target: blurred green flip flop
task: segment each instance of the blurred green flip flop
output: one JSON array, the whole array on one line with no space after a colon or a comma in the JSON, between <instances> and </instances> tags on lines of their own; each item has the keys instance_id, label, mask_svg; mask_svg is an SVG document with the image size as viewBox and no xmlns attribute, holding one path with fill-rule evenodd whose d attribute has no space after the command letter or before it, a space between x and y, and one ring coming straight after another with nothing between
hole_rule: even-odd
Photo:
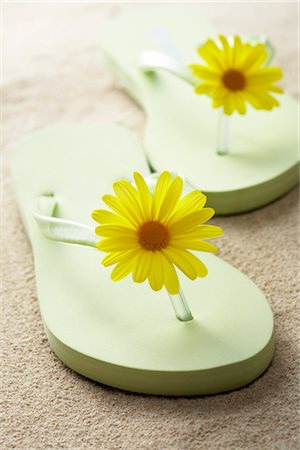
<instances>
[{"instance_id":1,"label":"blurred green flip flop","mask_svg":"<svg viewBox=\"0 0 300 450\"><path fill-rule=\"evenodd\" d=\"M279 95L277 100L271 93L278 94L280 90L273 82L280 78L279 71L265 66L272 57L273 49L265 39L242 38L216 40L216 31L208 21L190 8L173 6L134 11L114 19L101 29L101 47L113 72L121 84L145 111L147 118L144 144L151 166L157 171L168 169L185 175L190 184L206 193L217 214L233 214L251 210L265 205L283 195L295 186L299 179L297 142L298 120L298 103L288 94ZM230 119L230 127L226 126L229 115L222 119L222 108L231 115L235 105L235 112ZM240 60L232 56L233 48L242 55ZM247 112L245 116L245 97L248 103ZM196 86L196 92L203 95L196 95L191 84ZM279 100L280 106L272 110Z\"/></svg>"}]
</instances>

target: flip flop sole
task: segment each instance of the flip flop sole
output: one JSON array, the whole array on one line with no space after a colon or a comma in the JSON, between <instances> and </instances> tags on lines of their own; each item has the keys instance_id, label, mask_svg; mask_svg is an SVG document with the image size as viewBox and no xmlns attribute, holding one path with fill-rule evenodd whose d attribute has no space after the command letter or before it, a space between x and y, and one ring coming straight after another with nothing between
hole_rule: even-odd
<instances>
[{"instance_id":1,"label":"flip flop sole","mask_svg":"<svg viewBox=\"0 0 300 450\"><path fill-rule=\"evenodd\" d=\"M147 125L145 135L145 147L150 163L155 170L160 171L167 167L171 170L185 175L191 184L206 193L217 214L235 214L255 209L271 202L283 195L295 186L299 181L298 126L298 102L287 94L279 95L280 107L272 111L258 111L249 107L246 116L234 114L230 120L230 135L231 149L228 155L216 155L217 131L221 111L211 108L211 101L208 97L196 95L190 85L168 73L160 71L152 74L144 74L138 64L140 55L145 51L162 51L186 65L197 61L196 47L210 36L214 37L216 32L211 24L189 8L173 7L137 11L114 19L101 31L101 44L110 66L116 77L128 92L144 108L147 118Z\"/></svg>"},{"instance_id":2,"label":"flip flop sole","mask_svg":"<svg viewBox=\"0 0 300 450\"><path fill-rule=\"evenodd\" d=\"M32 215L37 197L51 193L59 200L56 215L62 218L93 225L90 213L93 209L101 207L100 199L103 194L110 192L112 183L121 178L130 179L133 171L137 170L146 175L149 171L140 145L129 132L119 127L87 124L51 127L24 138L14 149L12 160L13 177L20 210L33 249L39 303L44 326L52 349L65 364L84 376L111 386L142 393L169 395L192 395L222 392L243 386L258 377L269 366L274 350L274 330L272 313L262 292L243 274L217 257L209 254L200 255L210 272L206 278L192 282L181 276L181 284L194 315L194 321L183 323L175 318L166 291L154 292L145 284L135 284L129 277L117 283L110 281L109 270L101 265L102 254L94 249L52 241L43 237Z\"/></svg>"}]
</instances>

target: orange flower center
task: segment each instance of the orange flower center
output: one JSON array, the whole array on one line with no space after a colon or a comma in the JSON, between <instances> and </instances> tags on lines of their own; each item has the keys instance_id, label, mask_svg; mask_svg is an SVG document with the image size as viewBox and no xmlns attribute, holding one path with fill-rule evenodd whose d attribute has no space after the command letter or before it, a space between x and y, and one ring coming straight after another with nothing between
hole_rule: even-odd
<instances>
[{"instance_id":1,"label":"orange flower center","mask_svg":"<svg viewBox=\"0 0 300 450\"><path fill-rule=\"evenodd\" d=\"M237 91L241 90L245 87L246 83L246 80L244 75L239 71L234 69L231 69L224 73L224 74L222 78L223 83L229 90L233 91Z\"/></svg>"},{"instance_id":2,"label":"orange flower center","mask_svg":"<svg viewBox=\"0 0 300 450\"><path fill-rule=\"evenodd\" d=\"M160 250L168 245L170 237L168 229L162 224L158 221L150 221L143 223L140 227L138 231L138 239L141 246L146 250L152 250L150 251Z\"/></svg>"}]
</instances>

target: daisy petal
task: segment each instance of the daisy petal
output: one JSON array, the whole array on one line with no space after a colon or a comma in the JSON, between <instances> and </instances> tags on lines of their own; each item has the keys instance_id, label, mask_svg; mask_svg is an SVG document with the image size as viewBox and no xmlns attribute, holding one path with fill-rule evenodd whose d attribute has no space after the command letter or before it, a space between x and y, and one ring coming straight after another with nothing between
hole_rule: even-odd
<instances>
[{"instance_id":1,"label":"daisy petal","mask_svg":"<svg viewBox=\"0 0 300 450\"><path fill-rule=\"evenodd\" d=\"M211 243L204 241L200 241L179 239L177 240L173 239L172 242L172 246L176 247L178 249L188 249L198 251L209 252L216 253L218 250L216 246Z\"/></svg>"},{"instance_id":2,"label":"daisy petal","mask_svg":"<svg viewBox=\"0 0 300 450\"><path fill-rule=\"evenodd\" d=\"M235 35L234 38L234 43L232 51L232 67L237 67L240 60L240 56L242 45L241 40L239 36Z\"/></svg>"},{"instance_id":3,"label":"daisy petal","mask_svg":"<svg viewBox=\"0 0 300 450\"><path fill-rule=\"evenodd\" d=\"M174 210L174 214L171 215L167 222L168 225L170 225L188 214L201 209L206 205L207 198L202 192L198 190L194 190L186 195L179 201Z\"/></svg>"},{"instance_id":4,"label":"daisy petal","mask_svg":"<svg viewBox=\"0 0 300 450\"><path fill-rule=\"evenodd\" d=\"M230 91L224 103L224 113L228 115L231 115L237 108L235 107L234 98L234 93L233 95Z\"/></svg>"},{"instance_id":5,"label":"daisy petal","mask_svg":"<svg viewBox=\"0 0 300 450\"><path fill-rule=\"evenodd\" d=\"M191 263L188 258L186 258L184 254L181 250L174 247L168 246L167 248L163 250L163 252L165 256L170 262L174 264L189 278L193 280L197 277L197 273L194 267Z\"/></svg>"},{"instance_id":6,"label":"daisy petal","mask_svg":"<svg viewBox=\"0 0 300 450\"><path fill-rule=\"evenodd\" d=\"M270 85L272 86L268 86L268 91L282 94L283 93L284 93L283 89L278 86L274 85Z\"/></svg>"},{"instance_id":7,"label":"daisy petal","mask_svg":"<svg viewBox=\"0 0 300 450\"><path fill-rule=\"evenodd\" d=\"M98 236L105 237L119 237L126 236L132 237L136 235L134 230L132 228L116 225L100 225L95 228L95 232Z\"/></svg>"},{"instance_id":8,"label":"daisy petal","mask_svg":"<svg viewBox=\"0 0 300 450\"><path fill-rule=\"evenodd\" d=\"M257 71L247 77L247 87L255 87L261 85L270 84L281 79L283 75L282 76L282 72L281 68L277 67L267 67L265 68L257 69Z\"/></svg>"},{"instance_id":9,"label":"daisy petal","mask_svg":"<svg viewBox=\"0 0 300 450\"><path fill-rule=\"evenodd\" d=\"M173 265L168 259L168 258L163 255L162 261L163 261L164 280L164 284L168 292L172 295L176 295L179 291L180 288L178 276L175 269Z\"/></svg>"},{"instance_id":10,"label":"daisy petal","mask_svg":"<svg viewBox=\"0 0 300 450\"><path fill-rule=\"evenodd\" d=\"M206 66L199 65L195 64L192 64L188 66L191 69L194 76L203 80L208 80L212 82L219 82L220 80L220 74L214 70Z\"/></svg>"},{"instance_id":11,"label":"daisy petal","mask_svg":"<svg viewBox=\"0 0 300 450\"><path fill-rule=\"evenodd\" d=\"M254 70L265 62L268 57L268 53L265 48L264 44L259 44L255 47L254 47L250 45L245 48L249 51L246 51L243 60L240 65L240 69L247 72L248 73L252 70Z\"/></svg>"},{"instance_id":12,"label":"daisy petal","mask_svg":"<svg viewBox=\"0 0 300 450\"><path fill-rule=\"evenodd\" d=\"M154 220L158 218L160 207L164 199L166 193L171 182L171 174L166 171L161 173L157 181L157 182L153 196L152 209L152 216Z\"/></svg>"},{"instance_id":13,"label":"daisy petal","mask_svg":"<svg viewBox=\"0 0 300 450\"><path fill-rule=\"evenodd\" d=\"M222 106L225 104L229 95L229 93L227 89L225 89L223 85L217 89L212 97L213 100L212 105L215 108Z\"/></svg>"},{"instance_id":14,"label":"daisy petal","mask_svg":"<svg viewBox=\"0 0 300 450\"><path fill-rule=\"evenodd\" d=\"M138 255L141 251L141 250L137 248L137 249L126 251L108 253L102 260L102 264L106 267L116 264L116 263L125 261L134 257Z\"/></svg>"},{"instance_id":15,"label":"daisy petal","mask_svg":"<svg viewBox=\"0 0 300 450\"><path fill-rule=\"evenodd\" d=\"M139 173L135 172L134 175L134 179L139 195L140 202L143 212L145 220L150 220L151 216L152 196L146 183L144 179Z\"/></svg>"},{"instance_id":16,"label":"daisy petal","mask_svg":"<svg viewBox=\"0 0 300 450\"><path fill-rule=\"evenodd\" d=\"M176 206L181 196L183 188L183 181L181 177L177 176L172 180L172 181L166 193L161 205L158 216L158 219L163 222L167 219L172 212Z\"/></svg>"},{"instance_id":17,"label":"daisy petal","mask_svg":"<svg viewBox=\"0 0 300 450\"><path fill-rule=\"evenodd\" d=\"M227 63L227 67L231 67L232 63L232 48L229 44L228 41L224 35L219 35L219 39L223 46L223 49L225 57Z\"/></svg>"},{"instance_id":18,"label":"daisy petal","mask_svg":"<svg viewBox=\"0 0 300 450\"><path fill-rule=\"evenodd\" d=\"M124 209L126 209L129 213L134 219L137 223L141 223L143 220L143 214L139 202L139 197L137 192L135 188L126 180L122 180L113 184L113 188Z\"/></svg>"},{"instance_id":19,"label":"daisy petal","mask_svg":"<svg viewBox=\"0 0 300 450\"><path fill-rule=\"evenodd\" d=\"M117 264L111 273L111 279L114 281L119 281L127 276L132 271L132 267L134 262L133 260L128 260L130 261L121 262Z\"/></svg>"},{"instance_id":20,"label":"daisy petal","mask_svg":"<svg viewBox=\"0 0 300 450\"><path fill-rule=\"evenodd\" d=\"M183 238L192 240L197 239L204 239L215 238L220 236L224 233L221 227L212 225L201 225L185 232L180 234L176 234L175 240Z\"/></svg>"},{"instance_id":21,"label":"daisy petal","mask_svg":"<svg viewBox=\"0 0 300 450\"><path fill-rule=\"evenodd\" d=\"M224 60L223 55L222 53L213 40L209 39L205 44L197 49L197 51L200 57L209 65L215 69L213 70L219 71L223 71L225 68Z\"/></svg>"},{"instance_id":22,"label":"daisy petal","mask_svg":"<svg viewBox=\"0 0 300 450\"><path fill-rule=\"evenodd\" d=\"M244 99L242 96L242 94L238 92L237 91L234 95L234 101L237 111L242 115L244 115L246 112L246 107Z\"/></svg>"},{"instance_id":23,"label":"daisy petal","mask_svg":"<svg viewBox=\"0 0 300 450\"><path fill-rule=\"evenodd\" d=\"M153 255L153 263L150 271L148 276L148 280L151 287L154 291L158 291L162 289L164 278L164 268L163 263L162 256L160 252L154 252Z\"/></svg>"},{"instance_id":24,"label":"daisy petal","mask_svg":"<svg viewBox=\"0 0 300 450\"><path fill-rule=\"evenodd\" d=\"M195 93L200 95L203 94L212 95L216 89L217 84L202 83L195 86Z\"/></svg>"},{"instance_id":25,"label":"daisy petal","mask_svg":"<svg viewBox=\"0 0 300 450\"><path fill-rule=\"evenodd\" d=\"M249 90L246 97L250 104L251 103L255 108L259 109L263 109L270 110L277 106L279 106L279 103L275 98L268 94L260 91L258 90Z\"/></svg>"},{"instance_id":26,"label":"daisy petal","mask_svg":"<svg viewBox=\"0 0 300 450\"><path fill-rule=\"evenodd\" d=\"M216 212L211 208L204 208L199 211L195 211L182 217L182 218L177 221L173 223L169 227L171 235L182 233L188 231L192 227L202 224L209 220Z\"/></svg>"},{"instance_id":27,"label":"daisy petal","mask_svg":"<svg viewBox=\"0 0 300 450\"><path fill-rule=\"evenodd\" d=\"M121 216L110 211L103 209L97 209L99 210L94 210L91 215L92 218L97 222L101 224L111 224L125 226L132 226L128 220Z\"/></svg>"},{"instance_id":28,"label":"daisy petal","mask_svg":"<svg viewBox=\"0 0 300 450\"><path fill-rule=\"evenodd\" d=\"M124 207L119 199L111 195L107 194L102 197L103 200L106 205L114 211L116 212L128 221L134 226L136 226L140 223L133 217L132 217L130 213Z\"/></svg>"},{"instance_id":29,"label":"daisy petal","mask_svg":"<svg viewBox=\"0 0 300 450\"><path fill-rule=\"evenodd\" d=\"M190 252L186 250L182 250L182 249L178 252L180 252L180 254L186 258L194 268L196 272L197 276L198 277L202 277L200 278L207 276L208 272L207 268L201 260L196 256Z\"/></svg>"},{"instance_id":30,"label":"daisy petal","mask_svg":"<svg viewBox=\"0 0 300 450\"><path fill-rule=\"evenodd\" d=\"M132 274L133 281L140 283L144 282L148 276L152 268L154 259L153 256L154 253L150 251L141 251L138 258L136 259L136 263L133 269Z\"/></svg>"},{"instance_id":31,"label":"daisy petal","mask_svg":"<svg viewBox=\"0 0 300 450\"><path fill-rule=\"evenodd\" d=\"M96 246L100 251L108 252L112 252L114 251L119 252L123 250L128 250L132 249L132 250L138 247L138 242L136 237L117 238L113 237L115 238L105 238L100 241Z\"/></svg>"}]
</instances>

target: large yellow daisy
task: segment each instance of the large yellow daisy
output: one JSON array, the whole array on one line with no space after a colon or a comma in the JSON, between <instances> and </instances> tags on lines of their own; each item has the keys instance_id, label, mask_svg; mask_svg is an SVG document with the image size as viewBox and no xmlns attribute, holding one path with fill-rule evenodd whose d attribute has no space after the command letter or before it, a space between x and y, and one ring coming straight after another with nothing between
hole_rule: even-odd
<instances>
[{"instance_id":1,"label":"large yellow daisy","mask_svg":"<svg viewBox=\"0 0 300 450\"><path fill-rule=\"evenodd\" d=\"M204 225L216 212L211 208L205 208L206 197L202 192L195 190L182 197L183 181L179 176L174 177L168 172L163 172L159 177L152 195L143 177L138 173L134 173L135 188L129 181L123 180L114 183L113 188L116 195L104 195L103 200L112 211L101 209L93 211L92 216L100 225L96 227L95 233L103 238L97 245L98 249L107 253L102 262L104 266L116 265L111 274L112 281L119 281L131 273L134 282L141 283L148 279L150 285L153 290L158 291L164 286L170 294L177 294L180 288L178 276L174 266L181 270L186 276L193 280L199 277L205 277L208 272L206 267L190 250L209 252L216 252L217 248L211 243L205 242L204 239L216 237L222 235L222 228L211 225Z\"/></svg>"},{"instance_id":2,"label":"large yellow daisy","mask_svg":"<svg viewBox=\"0 0 300 450\"><path fill-rule=\"evenodd\" d=\"M220 44L210 39L202 46L198 48L198 53L206 65L192 64L190 66L194 76L201 79L203 83L197 84L194 91L198 94L206 94L212 97L212 106L216 108L223 107L225 114L230 115L236 110L241 114L246 114L246 102L250 103L254 108L259 109L270 110L279 105L277 99L272 96L271 93L281 93L284 91L273 83L282 78L282 70L278 67L266 67L266 63L268 58L268 53L264 43L253 44L242 42L239 36L234 36L232 46L227 38L220 34L219 38Z\"/></svg>"}]
</instances>

